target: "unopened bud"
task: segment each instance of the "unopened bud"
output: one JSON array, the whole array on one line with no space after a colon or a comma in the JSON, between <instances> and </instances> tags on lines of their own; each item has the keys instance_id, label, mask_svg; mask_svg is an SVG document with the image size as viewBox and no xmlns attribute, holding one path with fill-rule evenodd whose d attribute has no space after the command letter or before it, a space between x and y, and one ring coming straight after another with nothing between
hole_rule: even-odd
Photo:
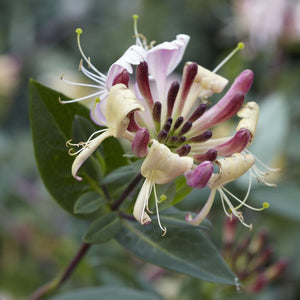
<instances>
[{"instance_id":1,"label":"unopened bud","mask_svg":"<svg viewBox=\"0 0 300 300\"><path fill-rule=\"evenodd\" d=\"M230 139L226 142L220 145L215 146L215 148L219 154L220 155L225 157L230 156L234 153L240 152L244 150L244 149L248 144L251 138L251 136L250 132L246 129L242 128Z\"/></svg>"},{"instance_id":2,"label":"unopened bud","mask_svg":"<svg viewBox=\"0 0 300 300\"><path fill-rule=\"evenodd\" d=\"M210 161L205 161L199 165L193 170L188 171L184 174L187 180L187 184L192 187L200 189L204 188L207 184L213 172L213 165Z\"/></svg>"},{"instance_id":3,"label":"unopened bud","mask_svg":"<svg viewBox=\"0 0 300 300\"><path fill-rule=\"evenodd\" d=\"M147 128L142 128L141 129L137 131L132 143L131 148L133 152L138 156L136 157L144 157L147 155L148 151L148 145L150 138L150 136Z\"/></svg>"}]
</instances>

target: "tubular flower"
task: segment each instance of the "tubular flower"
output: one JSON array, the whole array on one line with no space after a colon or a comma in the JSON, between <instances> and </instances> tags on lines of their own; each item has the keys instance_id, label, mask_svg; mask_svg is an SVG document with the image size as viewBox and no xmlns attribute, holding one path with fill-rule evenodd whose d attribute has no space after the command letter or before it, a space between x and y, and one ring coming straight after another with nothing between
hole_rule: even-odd
<instances>
[{"instance_id":1,"label":"tubular flower","mask_svg":"<svg viewBox=\"0 0 300 300\"><path fill-rule=\"evenodd\" d=\"M200 224L210 211L216 192L220 193L225 213L237 216L243 224L247 225L238 209L242 206L249 206L246 201L252 184L249 180L249 188L245 200L239 200L224 188L225 184L236 179L254 166L255 159L253 155L245 152L247 147L254 139L259 112L258 106L254 101L244 104L244 99L252 84L254 77L252 70L245 70L238 75L226 93L218 102L208 109L206 98L213 94L222 92L228 83L227 79L215 73L234 53L244 47L240 42L237 47L213 72L193 62L187 62L184 67L181 81L172 81L170 76L181 60L190 37L180 33L174 41L161 43L156 46L148 45L146 40L137 30L137 17L134 16L134 27L136 44L131 46L110 68L107 75L100 73L85 56L81 48L79 38L81 31L78 31L78 45L84 59L95 74L80 66L83 73L100 85L96 93L83 98L96 98L91 114L92 119L95 123L105 125L107 129L93 133L87 142L67 145L82 147L79 151L70 154L77 155L72 168L72 174L78 180L82 180L77 175L78 169L107 136L121 137L130 141L132 151L138 158L145 158L141 168L141 173L145 180L135 204L133 215L142 225L150 222L148 201L153 189L154 193L157 215L160 228L166 233L166 229L160 223L158 211L158 203L155 185L167 183L184 174L190 187L201 189L207 185L212 191L207 202L197 217L193 219L188 215L187 220L194 225ZM234 135L221 138L214 138L211 128L230 119L236 115L241 118ZM237 206L233 206L224 192L225 191L241 203ZM262 174L257 170L250 174L261 179ZM219 166L219 173L213 174L214 165ZM137 72L132 76L134 64ZM69 102L79 101L82 97Z\"/></svg>"},{"instance_id":2,"label":"tubular flower","mask_svg":"<svg viewBox=\"0 0 300 300\"><path fill-rule=\"evenodd\" d=\"M135 204L133 212L134 217L143 225L151 222L149 215L144 211L146 210L151 213L148 207L148 201L153 187L158 222L161 229L166 233L166 228L161 225L158 210L158 201L155 184L164 184L169 182L191 169L194 160L190 157L180 157L177 153L172 153L170 149L166 146L153 139L151 142L151 146L149 152L144 161L141 167L141 174L146 178L140 191Z\"/></svg>"}]
</instances>

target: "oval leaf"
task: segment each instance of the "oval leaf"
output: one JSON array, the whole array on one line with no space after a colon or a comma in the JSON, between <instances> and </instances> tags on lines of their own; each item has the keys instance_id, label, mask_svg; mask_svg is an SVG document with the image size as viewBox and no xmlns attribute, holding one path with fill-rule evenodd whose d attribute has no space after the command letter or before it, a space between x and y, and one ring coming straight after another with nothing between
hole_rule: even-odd
<instances>
[{"instance_id":1,"label":"oval leaf","mask_svg":"<svg viewBox=\"0 0 300 300\"><path fill-rule=\"evenodd\" d=\"M199 230L191 230L185 227L181 228L169 226L166 236L162 237L162 233L157 224L152 224L145 226L141 226L140 224L122 220L123 229L117 236L117 241L124 247L143 260L147 261L168 269L208 281L225 284L236 284L236 278L227 265L218 251L208 238Z\"/></svg>"},{"instance_id":2,"label":"oval leaf","mask_svg":"<svg viewBox=\"0 0 300 300\"><path fill-rule=\"evenodd\" d=\"M65 209L73 214L73 209L76 199L84 192L91 188L86 183L76 181L71 174L71 168L74 158L68 155L68 151L65 145L66 141L71 138L72 124L73 120L76 114L89 118L89 111L84 107L77 103L63 105L59 103L58 98L67 99L65 96L32 80L30 82L30 115L31 129L36 159L41 176L46 187L55 200Z\"/></svg>"},{"instance_id":3,"label":"oval leaf","mask_svg":"<svg viewBox=\"0 0 300 300\"><path fill-rule=\"evenodd\" d=\"M141 291L123 287L109 286L94 288L90 288L78 289L71 292L54 297L51 297L50 300L83 300L81 299L88 300L121 300L119 299L126 300L162 300L162 298L156 295L149 292Z\"/></svg>"},{"instance_id":4,"label":"oval leaf","mask_svg":"<svg viewBox=\"0 0 300 300\"><path fill-rule=\"evenodd\" d=\"M121 225L119 217L117 212L112 212L103 216L102 216L93 222L89 228L83 240L87 243L95 244L104 243L115 237L121 229Z\"/></svg>"},{"instance_id":5,"label":"oval leaf","mask_svg":"<svg viewBox=\"0 0 300 300\"><path fill-rule=\"evenodd\" d=\"M76 202L74 208L74 213L79 214L88 214L92 213L96 211L103 206L106 202L106 200L100 197L98 193L94 192L87 192L89 193L85 193L79 197L79 198Z\"/></svg>"}]
</instances>

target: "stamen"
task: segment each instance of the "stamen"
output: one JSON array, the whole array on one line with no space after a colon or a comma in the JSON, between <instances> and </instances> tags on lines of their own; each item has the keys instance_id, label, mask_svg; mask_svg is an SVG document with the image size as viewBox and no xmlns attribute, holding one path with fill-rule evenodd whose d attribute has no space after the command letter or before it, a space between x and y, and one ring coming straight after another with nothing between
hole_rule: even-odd
<instances>
[{"instance_id":1,"label":"stamen","mask_svg":"<svg viewBox=\"0 0 300 300\"><path fill-rule=\"evenodd\" d=\"M268 172L264 172L259 169L256 165L253 165L251 169L250 172L257 180L257 181L262 183L268 186L272 187L276 187L278 185L267 182L265 178L269 173L270 172L278 172L282 171L278 168L272 168L263 163L263 162L253 155L249 150L245 149L244 151L247 153L249 153L255 157L255 161L267 170ZM252 169L253 172L251 172Z\"/></svg>"},{"instance_id":2,"label":"stamen","mask_svg":"<svg viewBox=\"0 0 300 300\"><path fill-rule=\"evenodd\" d=\"M78 102L84 100L97 96L100 96L108 92L106 91L98 91L98 92L79 98L71 100L62 101L60 97L59 98L59 102L63 104L70 103Z\"/></svg>"},{"instance_id":3,"label":"stamen","mask_svg":"<svg viewBox=\"0 0 300 300\"><path fill-rule=\"evenodd\" d=\"M97 69L90 61L85 55L82 49L80 41L80 36L82 33L83 32L81 28L77 28L76 30L77 36L77 42L79 50L83 58L87 63L91 69L95 71L95 72L101 76L103 76L103 74L97 70Z\"/></svg>"},{"instance_id":4,"label":"stamen","mask_svg":"<svg viewBox=\"0 0 300 300\"><path fill-rule=\"evenodd\" d=\"M136 39L136 45L143 47L143 44L140 39L140 36L138 32L137 25L137 21L139 17L137 14L135 14L131 17L133 17L134 24L133 22L134 30L134 35Z\"/></svg>"},{"instance_id":5,"label":"stamen","mask_svg":"<svg viewBox=\"0 0 300 300\"><path fill-rule=\"evenodd\" d=\"M69 81L64 79L64 74L62 74L60 78L60 79L66 83L73 85L85 87L98 88L99 90L99 85L95 85L89 84L80 83Z\"/></svg>"},{"instance_id":6,"label":"stamen","mask_svg":"<svg viewBox=\"0 0 300 300\"><path fill-rule=\"evenodd\" d=\"M92 80L100 84L101 86L106 87L106 82L107 76L106 76L102 74L102 76L99 76L93 73L87 69L82 65L81 68L81 70L85 76L86 76Z\"/></svg>"},{"instance_id":7,"label":"stamen","mask_svg":"<svg viewBox=\"0 0 300 300\"><path fill-rule=\"evenodd\" d=\"M223 191L224 187L223 187L216 188L220 194L222 201L226 202L229 208L231 213L237 217L243 225L247 227L251 230L252 230L252 224L248 224L244 222L244 219L242 213L236 210L233 206L229 199ZM225 210L224 210L226 215L228 215L228 212Z\"/></svg>"},{"instance_id":8,"label":"stamen","mask_svg":"<svg viewBox=\"0 0 300 300\"><path fill-rule=\"evenodd\" d=\"M163 232L162 236L165 236L167 232L167 228L166 227L161 225L159 213L158 204L159 201L158 200L156 189L156 188L155 184L153 188L154 192L155 202L157 217L158 223L160 228Z\"/></svg>"},{"instance_id":9,"label":"stamen","mask_svg":"<svg viewBox=\"0 0 300 300\"><path fill-rule=\"evenodd\" d=\"M215 73L220 70L221 67L228 62L231 58L232 57L240 50L242 50L244 47L244 43L240 42L239 42L236 47L228 56L223 59L223 61L217 65L217 67L211 72Z\"/></svg>"}]
</instances>

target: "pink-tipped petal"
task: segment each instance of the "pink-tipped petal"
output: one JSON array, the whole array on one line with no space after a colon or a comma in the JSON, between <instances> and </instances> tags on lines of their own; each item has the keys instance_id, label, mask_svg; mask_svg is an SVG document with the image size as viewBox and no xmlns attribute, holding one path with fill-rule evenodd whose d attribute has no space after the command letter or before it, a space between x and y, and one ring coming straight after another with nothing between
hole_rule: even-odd
<instances>
[{"instance_id":1,"label":"pink-tipped petal","mask_svg":"<svg viewBox=\"0 0 300 300\"><path fill-rule=\"evenodd\" d=\"M240 152L244 150L250 141L251 137L251 133L246 129L240 129L231 139L224 143L215 147L219 155L224 156L230 156L234 153Z\"/></svg>"},{"instance_id":2,"label":"pink-tipped petal","mask_svg":"<svg viewBox=\"0 0 300 300\"><path fill-rule=\"evenodd\" d=\"M206 186L213 172L213 164L209 161L204 161L193 170L188 171L184 174L186 178L187 182L188 185L194 188L202 189Z\"/></svg>"},{"instance_id":3,"label":"pink-tipped petal","mask_svg":"<svg viewBox=\"0 0 300 300\"><path fill-rule=\"evenodd\" d=\"M144 157L147 155L148 151L148 146L150 138L150 136L148 130L145 128L141 128L141 129L137 131L135 136L133 140L131 148L134 153L139 157Z\"/></svg>"},{"instance_id":4,"label":"pink-tipped petal","mask_svg":"<svg viewBox=\"0 0 300 300\"><path fill-rule=\"evenodd\" d=\"M219 123L224 122L231 118L238 112L242 105L244 100L244 95L242 92L238 92L233 95L227 96L227 94L216 104L203 114L198 120L193 123L193 128L190 133L199 132L206 130Z\"/></svg>"},{"instance_id":5,"label":"pink-tipped petal","mask_svg":"<svg viewBox=\"0 0 300 300\"><path fill-rule=\"evenodd\" d=\"M193 225L199 225L206 217L209 213L211 208L214 201L215 196L216 192L216 189L212 189L208 199L207 201L201 210L198 214L193 220L192 217L188 215L186 217L186 221Z\"/></svg>"}]
</instances>

